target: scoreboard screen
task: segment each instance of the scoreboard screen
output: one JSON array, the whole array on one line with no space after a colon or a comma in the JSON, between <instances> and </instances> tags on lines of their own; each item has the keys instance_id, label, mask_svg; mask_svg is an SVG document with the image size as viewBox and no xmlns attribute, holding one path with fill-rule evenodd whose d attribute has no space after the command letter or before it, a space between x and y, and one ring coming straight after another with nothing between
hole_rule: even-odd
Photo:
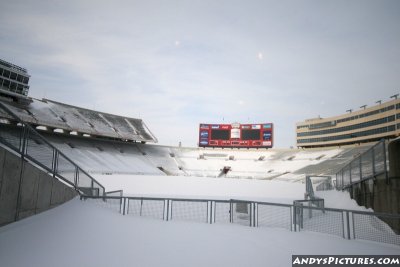
<instances>
[{"instance_id":1,"label":"scoreboard screen","mask_svg":"<svg viewBox=\"0 0 400 267\"><path fill-rule=\"evenodd\" d=\"M260 130L249 130L243 129L242 132L242 139L245 140L260 140L261 133Z\"/></svg>"},{"instance_id":2,"label":"scoreboard screen","mask_svg":"<svg viewBox=\"0 0 400 267\"><path fill-rule=\"evenodd\" d=\"M212 130L211 131L211 139L214 140L229 140L230 138L230 131L228 130L218 130L214 129Z\"/></svg>"},{"instance_id":3,"label":"scoreboard screen","mask_svg":"<svg viewBox=\"0 0 400 267\"><path fill-rule=\"evenodd\" d=\"M241 124L237 123L231 124L205 124L201 123L199 127L199 147L234 147L241 148L239 147L248 148L271 148L273 145L273 123L247 124Z\"/></svg>"}]
</instances>

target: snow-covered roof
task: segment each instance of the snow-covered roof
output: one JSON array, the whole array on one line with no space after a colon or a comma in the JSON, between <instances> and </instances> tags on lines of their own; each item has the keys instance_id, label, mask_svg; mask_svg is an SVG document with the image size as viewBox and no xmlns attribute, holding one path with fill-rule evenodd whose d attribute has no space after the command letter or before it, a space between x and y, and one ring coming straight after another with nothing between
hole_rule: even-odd
<instances>
[{"instance_id":1,"label":"snow-covered roof","mask_svg":"<svg viewBox=\"0 0 400 267\"><path fill-rule=\"evenodd\" d=\"M32 102L26 105L9 102L3 102L10 110L22 120L35 126L44 126L50 129L61 129L67 132L76 132L80 134L87 134L92 136L103 137L132 141L149 142L157 143L157 138L153 135L146 125L141 119L125 117L87 109L53 101L46 99L40 100L32 98ZM0 110L0 118L13 119L8 114Z\"/></svg>"}]
</instances>

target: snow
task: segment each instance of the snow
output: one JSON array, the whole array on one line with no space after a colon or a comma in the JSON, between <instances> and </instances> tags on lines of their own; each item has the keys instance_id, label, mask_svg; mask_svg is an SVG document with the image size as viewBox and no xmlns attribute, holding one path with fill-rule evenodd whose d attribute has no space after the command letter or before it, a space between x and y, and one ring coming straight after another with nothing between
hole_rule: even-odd
<instances>
[{"instance_id":1,"label":"snow","mask_svg":"<svg viewBox=\"0 0 400 267\"><path fill-rule=\"evenodd\" d=\"M51 128L57 128L69 131L75 130L87 134L93 134L108 137L152 142L156 142L156 138L152 135L143 121L139 119L128 118L85 109L56 102L46 99L42 100L31 98L32 102L28 106L19 107L15 105L7 105L12 111L25 121L38 123ZM131 123L136 124L135 130L131 128Z\"/></svg>"},{"instance_id":2,"label":"snow","mask_svg":"<svg viewBox=\"0 0 400 267\"><path fill-rule=\"evenodd\" d=\"M395 255L400 253L400 247L393 245L361 240L348 240L338 236L307 231L295 232L279 228L267 227L251 227L235 224L212 224L174 220L167 221L135 216L131 214L123 216L117 210L108 208L100 201L81 201L77 198L53 209L0 228L0 266L14 267L25 266L39 267L61 266L225 266L291 266L291 255ZM118 174L108 175L94 174L95 178L104 185L107 191L123 189L124 195L174 198L239 199L292 204L295 199L303 199L305 190L304 183L270 180L199 177L181 176L127 175ZM342 192L330 191L328 192L316 192L317 196L325 198L326 207L365 210L348 197L348 193Z\"/></svg>"},{"instance_id":3,"label":"snow","mask_svg":"<svg viewBox=\"0 0 400 267\"><path fill-rule=\"evenodd\" d=\"M134 196L172 198L207 199L224 200L234 199L259 201L276 203L293 204L293 200L299 200L304 199L305 188L305 184L274 180L235 179L229 178L194 177L178 176L160 176L138 175L106 175L94 174L94 178L106 187L106 191L123 190L125 196ZM350 199L348 192L332 190L333 191L316 191L315 195L325 199L325 207L330 208L370 211L363 207L358 206L355 200Z\"/></svg>"},{"instance_id":4,"label":"snow","mask_svg":"<svg viewBox=\"0 0 400 267\"><path fill-rule=\"evenodd\" d=\"M291 255L296 254L317 254L340 255L349 254L372 255L394 255L400 252L399 247L379 243L356 240L348 240L330 235L306 232L293 232L271 228L253 228L237 225L223 225L154 220L130 216L123 216L115 211L107 209L92 202L75 199L65 204L40 214L0 228L0 265L9 267L24 266L36 267L59 266L221 266L291 266Z\"/></svg>"},{"instance_id":5,"label":"snow","mask_svg":"<svg viewBox=\"0 0 400 267\"><path fill-rule=\"evenodd\" d=\"M326 207L333 208L341 209L356 210L373 212L373 210L358 205L356 201L350 198L349 193L345 191L339 191L334 190L330 191L317 191L315 192L315 196L319 197L324 199Z\"/></svg>"},{"instance_id":6,"label":"snow","mask_svg":"<svg viewBox=\"0 0 400 267\"><path fill-rule=\"evenodd\" d=\"M328 148L330 149L305 151L296 149L292 149L252 150L244 150L214 149L216 150L186 149L182 150L176 149L175 153L186 173L190 175L201 176L212 176L216 177L224 166L229 166L232 170L226 175L233 178L244 177L262 179L270 179L276 177L283 177L287 180L298 180L299 176L293 175L292 173L304 167L321 163L336 156L344 150L336 148ZM261 156L264 160L259 160ZM233 160L229 160L230 156ZM303 174L300 178L304 178ZM202 157L205 159L200 159Z\"/></svg>"},{"instance_id":7,"label":"snow","mask_svg":"<svg viewBox=\"0 0 400 267\"><path fill-rule=\"evenodd\" d=\"M137 196L168 197L206 199L233 199L256 200L268 202L283 203L292 204L294 199L304 199L304 193L305 185L300 183L291 183L279 181L258 180L246 179L219 178L199 177L173 176L158 176L136 175L93 175L95 179L105 186L107 192L122 189L125 195Z\"/></svg>"},{"instance_id":8,"label":"snow","mask_svg":"<svg viewBox=\"0 0 400 267\"><path fill-rule=\"evenodd\" d=\"M81 168L90 173L135 174L158 175L167 174L206 177L218 177L224 167L230 167L230 171L225 176L231 178L245 178L271 180L300 181L304 179L306 173L317 175L335 173L332 169L342 165L353 157L352 148L329 148L310 150L288 149L249 150L184 148L116 142L78 137L45 135L49 140L60 150L79 164ZM346 157L339 156L348 151Z\"/></svg>"}]
</instances>

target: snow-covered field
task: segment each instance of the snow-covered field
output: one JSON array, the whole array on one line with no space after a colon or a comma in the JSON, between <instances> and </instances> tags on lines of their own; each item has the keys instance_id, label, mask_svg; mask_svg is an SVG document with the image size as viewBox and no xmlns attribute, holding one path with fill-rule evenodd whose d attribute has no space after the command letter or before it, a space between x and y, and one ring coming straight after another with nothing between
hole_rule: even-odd
<instances>
[{"instance_id":1,"label":"snow-covered field","mask_svg":"<svg viewBox=\"0 0 400 267\"><path fill-rule=\"evenodd\" d=\"M302 199L304 196L305 185L300 183L291 183L279 181L258 180L244 179L220 178L198 177L176 176L159 176L125 175L93 175L95 179L105 186L107 192L120 189L124 190L124 195L133 196L167 197L188 198L225 199L237 199L256 200L291 204L296 199Z\"/></svg>"},{"instance_id":2,"label":"snow-covered field","mask_svg":"<svg viewBox=\"0 0 400 267\"><path fill-rule=\"evenodd\" d=\"M291 232L287 230L272 228L254 228L238 225L223 225L187 222L154 220L141 217L123 216L114 210L108 209L93 202L75 199L65 204L43 213L0 228L0 266L120 266L291 266L291 255L296 254L327 254L332 255L355 254L368 255L387 254L400 254L399 246L359 240L347 240L340 237L310 232ZM302 199L305 186L299 183L237 179L212 178L105 175L95 177L106 186L106 190L123 189L127 195L190 197L259 199L280 202L291 203L293 199ZM327 196L327 206L345 206L349 208L357 207L344 193L338 192L323 193Z\"/></svg>"},{"instance_id":3,"label":"snow-covered field","mask_svg":"<svg viewBox=\"0 0 400 267\"><path fill-rule=\"evenodd\" d=\"M272 180L237 179L227 178L192 177L180 176L157 176L135 175L102 175L98 174L92 176L106 187L106 191L123 190L125 196L161 197L199 199L223 199L227 200L232 199L251 200L278 203L293 204L294 200L304 199L305 188L305 184L297 182L292 182ZM331 208L365 210L365 208L358 206L355 201L350 199L348 193L336 191L320 191L315 194L325 199L325 206Z\"/></svg>"},{"instance_id":4,"label":"snow-covered field","mask_svg":"<svg viewBox=\"0 0 400 267\"><path fill-rule=\"evenodd\" d=\"M389 245L364 241L346 240L339 237L307 232L294 232L270 228L253 228L236 225L213 225L172 221L168 222L121 215L90 202L85 202L76 199L60 207L7 226L0 228L0 266L29 266L33 267L74 266L263 266L291 266L291 255L296 254L360 254L365 255L388 254L399 254L399 248Z\"/></svg>"}]
</instances>

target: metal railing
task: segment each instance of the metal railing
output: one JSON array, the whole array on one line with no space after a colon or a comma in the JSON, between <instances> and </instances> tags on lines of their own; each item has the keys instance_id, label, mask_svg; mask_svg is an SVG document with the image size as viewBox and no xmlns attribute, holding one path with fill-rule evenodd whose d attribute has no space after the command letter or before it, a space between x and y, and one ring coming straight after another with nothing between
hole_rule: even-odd
<instances>
[{"instance_id":1,"label":"metal railing","mask_svg":"<svg viewBox=\"0 0 400 267\"><path fill-rule=\"evenodd\" d=\"M93 196L81 196L81 200L91 200L101 205L106 206L124 215L145 217L167 221L187 221L212 224L238 224L253 227L268 227L281 228L291 231L307 231L318 232L342 237L346 239L361 239L394 244L400 246L400 235L396 234L390 227L389 219L394 223L400 224L400 215L367 212L339 209L325 208L322 199L294 201L294 205L274 203L239 200L186 199L141 197Z\"/></svg>"},{"instance_id":2,"label":"metal railing","mask_svg":"<svg viewBox=\"0 0 400 267\"><path fill-rule=\"evenodd\" d=\"M113 191L109 191L104 193L104 196L117 196L122 197L123 195L123 190L117 190Z\"/></svg>"},{"instance_id":3,"label":"metal railing","mask_svg":"<svg viewBox=\"0 0 400 267\"><path fill-rule=\"evenodd\" d=\"M317 198L319 197L315 197L314 191L324 191L333 190L334 188L333 187L332 180L331 176L311 175L307 175L306 178L306 190L307 196L311 199ZM315 190L314 189L314 183L315 185Z\"/></svg>"},{"instance_id":4,"label":"metal railing","mask_svg":"<svg viewBox=\"0 0 400 267\"><path fill-rule=\"evenodd\" d=\"M382 140L376 144L372 147L360 155L355 158L349 163L336 173L336 188L339 190L343 190L348 188L355 184L359 183L363 181L371 179L375 179L378 175L385 174L386 182L389 182L387 161L386 148L386 144L385 140Z\"/></svg>"},{"instance_id":5,"label":"metal railing","mask_svg":"<svg viewBox=\"0 0 400 267\"><path fill-rule=\"evenodd\" d=\"M48 172L53 178L57 178L69 185L73 187L81 194L96 196L102 196L105 192L105 188L73 161L51 144L32 127L23 121L8 108L7 106L0 102L0 109L1 113L6 114L12 118L18 124L15 126L4 124L0 124L0 143L18 154L24 160L28 160L42 169Z\"/></svg>"}]
</instances>

